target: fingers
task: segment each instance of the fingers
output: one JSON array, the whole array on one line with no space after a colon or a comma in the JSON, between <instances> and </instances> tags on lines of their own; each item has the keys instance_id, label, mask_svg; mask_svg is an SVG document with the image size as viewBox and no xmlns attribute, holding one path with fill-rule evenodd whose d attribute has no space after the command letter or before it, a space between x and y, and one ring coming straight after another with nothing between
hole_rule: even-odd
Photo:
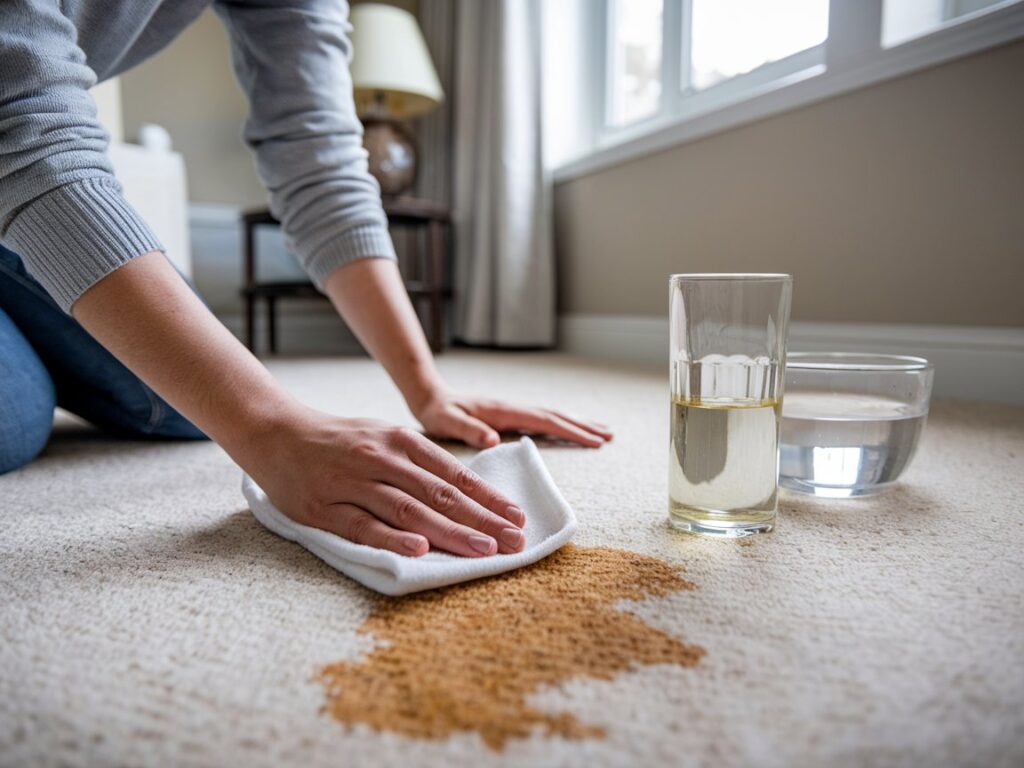
<instances>
[{"instance_id":1,"label":"fingers","mask_svg":"<svg viewBox=\"0 0 1024 768\"><path fill-rule=\"evenodd\" d=\"M589 447L598 447L613 437L611 431L604 425L579 419L554 411L524 408L497 403L491 403L472 413L502 430L516 430L563 439Z\"/></svg>"},{"instance_id":2,"label":"fingers","mask_svg":"<svg viewBox=\"0 0 1024 768\"><path fill-rule=\"evenodd\" d=\"M380 483L365 503L377 517L396 528L414 531L426 537L432 545L458 555L472 557L489 556L498 552L501 533L507 530L516 534L518 546L514 549L506 545L499 547L504 552L517 551L522 545L522 533L507 522L481 509L478 514L464 514L464 507L453 505L452 511L441 514L400 489ZM447 486L453 498L458 492L451 486ZM493 531L497 536L488 535L487 531Z\"/></svg>"},{"instance_id":3,"label":"fingers","mask_svg":"<svg viewBox=\"0 0 1024 768\"><path fill-rule=\"evenodd\" d=\"M501 441L497 432L481 420L469 415L460 408L452 407L449 413L450 421L449 425L453 434L452 436L462 440L473 447L482 449L496 445Z\"/></svg>"},{"instance_id":4,"label":"fingers","mask_svg":"<svg viewBox=\"0 0 1024 768\"><path fill-rule=\"evenodd\" d=\"M407 556L420 556L426 554L429 549L429 543L426 537L418 533L394 528L360 507L345 503L329 504L313 523L319 528L341 536L355 543L383 549Z\"/></svg>"},{"instance_id":5,"label":"fingers","mask_svg":"<svg viewBox=\"0 0 1024 768\"><path fill-rule=\"evenodd\" d=\"M521 529L522 521L512 521L489 510L460 491L455 486L425 470L417 467L411 470L403 468L401 475L392 483L398 490L422 503L424 507L449 519L487 535L498 543L498 552L509 553L520 551L526 542ZM434 543L428 532L419 528L412 528L423 533Z\"/></svg>"},{"instance_id":6,"label":"fingers","mask_svg":"<svg viewBox=\"0 0 1024 768\"><path fill-rule=\"evenodd\" d=\"M543 418L545 426L543 430L546 434L573 442L588 447L596 448L604 444L605 439L567 420L556 414L546 414Z\"/></svg>"},{"instance_id":7,"label":"fingers","mask_svg":"<svg viewBox=\"0 0 1024 768\"><path fill-rule=\"evenodd\" d=\"M415 435L406 448L409 458L426 472L445 482L487 510L520 527L525 523L525 514L515 503L486 483L474 473L448 453L419 435ZM406 487L399 478L398 484L436 509L436 500L425 494L440 494L436 488L429 487L423 475L409 473L407 482L415 482L414 486Z\"/></svg>"},{"instance_id":8,"label":"fingers","mask_svg":"<svg viewBox=\"0 0 1024 768\"><path fill-rule=\"evenodd\" d=\"M597 422L580 419L570 415L560 412L552 412L557 416L568 422L589 432L600 436L603 440L608 441L612 440L613 434L608 426Z\"/></svg>"},{"instance_id":9,"label":"fingers","mask_svg":"<svg viewBox=\"0 0 1024 768\"><path fill-rule=\"evenodd\" d=\"M562 439L588 447L598 448L606 442L604 438L579 426L552 412L541 411L543 412L522 412L522 428L536 434L541 434L556 438Z\"/></svg>"}]
</instances>

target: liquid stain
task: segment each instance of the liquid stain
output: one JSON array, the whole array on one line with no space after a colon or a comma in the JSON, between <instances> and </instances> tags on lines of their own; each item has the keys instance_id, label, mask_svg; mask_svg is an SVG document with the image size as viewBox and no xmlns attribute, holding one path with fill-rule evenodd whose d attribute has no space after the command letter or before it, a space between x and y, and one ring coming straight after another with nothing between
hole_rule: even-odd
<instances>
[{"instance_id":1,"label":"liquid stain","mask_svg":"<svg viewBox=\"0 0 1024 768\"><path fill-rule=\"evenodd\" d=\"M461 732L475 732L494 750L502 750L509 740L526 738L536 731L572 739L600 738L604 731L565 712L555 714L531 707L526 700L537 690L579 678L606 680L641 665L664 664L693 667L706 652L701 647L683 643L616 606L623 600L637 601L696 588L679 575L679 569L655 558L612 548L582 548L568 545L537 564L501 576L400 598L379 597L359 633L372 635L378 646L362 660L331 663L316 675L326 690L325 712L345 725L361 724L415 738L440 740Z\"/></svg>"}]
</instances>

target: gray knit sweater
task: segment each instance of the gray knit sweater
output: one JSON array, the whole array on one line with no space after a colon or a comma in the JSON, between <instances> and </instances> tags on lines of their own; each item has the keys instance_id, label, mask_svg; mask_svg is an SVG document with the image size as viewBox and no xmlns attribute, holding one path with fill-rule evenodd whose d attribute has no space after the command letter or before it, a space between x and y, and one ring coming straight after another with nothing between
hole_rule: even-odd
<instances>
[{"instance_id":1,"label":"gray knit sweater","mask_svg":"<svg viewBox=\"0 0 1024 768\"><path fill-rule=\"evenodd\" d=\"M166 46L211 0L0 0L0 240L23 257L27 267L66 311L90 285L138 255L163 248L142 219L123 198L106 153L109 136L96 120L96 109L88 90L94 83L124 71ZM236 74L250 100L250 115L244 127L244 138L255 151L260 175L268 190L272 210L282 221L289 245L318 286L336 268L356 258L395 257L375 180L369 174L351 94L347 7L342 0L214 0L213 6L229 31Z\"/></svg>"}]
</instances>

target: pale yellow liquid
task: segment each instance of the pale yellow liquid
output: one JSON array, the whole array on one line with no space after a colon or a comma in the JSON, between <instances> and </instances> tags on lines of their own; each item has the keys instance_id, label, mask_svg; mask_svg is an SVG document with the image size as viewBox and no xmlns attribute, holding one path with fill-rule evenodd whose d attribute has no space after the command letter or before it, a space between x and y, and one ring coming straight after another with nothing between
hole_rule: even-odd
<instances>
[{"instance_id":1,"label":"pale yellow liquid","mask_svg":"<svg viewBox=\"0 0 1024 768\"><path fill-rule=\"evenodd\" d=\"M675 399L671 407L669 502L670 522L677 528L729 536L739 536L769 530L773 527L776 513L778 480L778 455L780 407L778 401L722 402L703 400L698 402Z\"/></svg>"}]
</instances>

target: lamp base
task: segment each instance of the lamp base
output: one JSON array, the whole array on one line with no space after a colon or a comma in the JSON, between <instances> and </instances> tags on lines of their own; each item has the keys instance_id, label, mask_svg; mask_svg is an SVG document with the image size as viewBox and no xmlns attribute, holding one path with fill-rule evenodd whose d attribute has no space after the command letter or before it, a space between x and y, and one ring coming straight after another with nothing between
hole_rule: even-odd
<instances>
[{"instance_id":1,"label":"lamp base","mask_svg":"<svg viewBox=\"0 0 1024 768\"><path fill-rule=\"evenodd\" d=\"M364 146L368 153L369 172L379 181L382 194L388 196L396 196L411 188L416 178L417 150L412 137L402 124L394 120L377 118L364 118Z\"/></svg>"}]
</instances>

